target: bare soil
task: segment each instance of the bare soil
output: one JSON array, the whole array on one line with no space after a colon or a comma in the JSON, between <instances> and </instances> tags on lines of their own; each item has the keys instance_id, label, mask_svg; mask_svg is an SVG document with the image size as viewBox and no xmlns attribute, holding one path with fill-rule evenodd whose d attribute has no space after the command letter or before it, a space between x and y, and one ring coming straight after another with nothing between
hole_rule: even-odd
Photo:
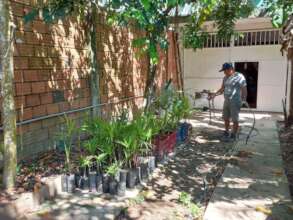
<instances>
[{"instance_id":1,"label":"bare soil","mask_svg":"<svg viewBox=\"0 0 293 220\"><path fill-rule=\"evenodd\" d=\"M42 178L64 173L65 163L65 157L64 153L56 151L57 150L53 150L48 152L40 154L36 157L29 159L21 161L18 164L17 170L16 185L14 192L7 193L3 191L0 191L0 203L12 201L12 200L16 199L19 194L26 192L32 192L35 186L39 184L45 184L42 182ZM73 151L72 156L72 162L74 167L76 167L78 163L78 159L81 152Z\"/></svg>"}]
</instances>

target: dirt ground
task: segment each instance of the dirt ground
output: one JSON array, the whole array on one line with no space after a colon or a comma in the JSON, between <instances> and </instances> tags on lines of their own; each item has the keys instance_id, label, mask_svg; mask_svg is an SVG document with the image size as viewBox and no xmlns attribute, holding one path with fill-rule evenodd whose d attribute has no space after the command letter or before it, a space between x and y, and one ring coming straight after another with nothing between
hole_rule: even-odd
<instances>
[{"instance_id":1,"label":"dirt ground","mask_svg":"<svg viewBox=\"0 0 293 220\"><path fill-rule=\"evenodd\" d=\"M283 160L285 172L287 176L289 184L290 192L290 193L293 200L293 126L286 128L282 122L280 122L278 123L281 146Z\"/></svg>"},{"instance_id":2,"label":"dirt ground","mask_svg":"<svg viewBox=\"0 0 293 220\"><path fill-rule=\"evenodd\" d=\"M129 207L120 214L117 219L149 220L154 219L164 220L170 219L200 219L213 192L217 182L221 176L226 165L228 152L233 148L233 143L224 143L219 140L223 132L223 124L220 118L208 125L208 114L199 114L194 116L191 122L194 126L190 141L184 145L179 146L175 156L154 175L153 179L149 182L144 190L146 196L139 202ZM183 205L179 200L180 195L184 192L188 193L191 197L191 202L200 208L193 216L190 206Z\"/></svg>"}]
</instances>

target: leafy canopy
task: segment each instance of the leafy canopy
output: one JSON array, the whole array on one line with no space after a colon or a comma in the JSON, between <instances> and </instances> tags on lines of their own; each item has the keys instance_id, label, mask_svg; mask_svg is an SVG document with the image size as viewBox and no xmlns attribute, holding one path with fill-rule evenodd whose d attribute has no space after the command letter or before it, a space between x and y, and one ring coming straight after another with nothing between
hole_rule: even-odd
<instances>
[{"instance_id":1,"label":"leafy canopy","mask_svg":"<svg viewBox=\"0 0 293 220\"><path fill-rule=\"evenodd\" d=\"M137 29L145 33L145 37L141 37L133 40L133 46L140 49L140 53L143 54L145 53L149 55L152 64L158 64L158 57L157 44L163 49L167 49L168 45L166 34L167 29L169 25L170 12L177 6L181 6L190 1L178 0L113 0L108 3L107 8L109 9L108 13L108 20L110 24L116 24L122 26L126 26L131 24Z\"/></svg>"},{"instance_id":2,"label":"leafy canopy","mask_svg":"<svg viewBox=\"0 0 293 220\"><path fill-rule=\"evenodd\" d=\"M242 18L249 16L252 12L254 7L252 1L248 0L204 0L202 1L198 1L192 5L192 14L189 22L185 25L183 29L184 37L184 46L187 48L194 48L192 49L202 48L206 39L209 35L202 28L203 22L214 20L218 30L218 38L223 39L230 39L235 33L234 28L236 20Z\"/></svg>"},{"instance_id":3,"label":"leafy canopy","mask_svg":"<svg viewBox=\"0 0 293 220\"><path fill-rule=\"evenodd\" d=\"M184 46L190 48L201 48L207 35L201 28L202 24L207 20L215 20L218 27L220 37L225 38L229 38L234 32L233 30L236 19L247 16L251 11L251 0L113 0L109 1L87 0L48 0L45 4L41 4L37 9L33 9L25 18L26 21L30 21L40 14L46 22L51 22L55 20L62 19L68 16L75 16L79 18L85 17L92 6L103 5L107 12L108 20L109 24L115 24L121 26L126 26L131 25L146 34L142 37L138 37L133 40L133 46L139 49L137 55L146 54L149 56L151 64L157 64L159 59L158 54L158 46L162 49L167 49L168 43L166 33L168 29L172 25L170 17L174 16L174 12L186 7L189 8L192 13L190 20L184 29Z\"/></svg>"},{"instance_id":4,"label":"leafy canopy","mask_svg":"<svg viewBox=\"0 0 293 220\"><path fill-rule=\"evenodd\" d=\"M272 23L274 26L275 27L280 28L289 18L289 16L293 14L293 4L292 0L264 0L262 6L262 7L266 9L267 13L272 19Z\"/></svg>"},{"instance_id":5,"label":"leafy canopy","mask_svg":"<svg viewBox=\"0 0 293 220\"><path fill-rule=\"evenodd\" d=\"M92 0L49 0L45 2L47 3L40 2L39 6L31 10L28 14L24 16L24 20L26 23L29 22L33 21L36 17L40 15L40 16L45 22L50 23L54 22L54 21L66 18L68 16L74 16L78 18L82 18L86 15L89 10L89 6L92 4L96 5L98 1Z\"/></svg>"}]
</instances>

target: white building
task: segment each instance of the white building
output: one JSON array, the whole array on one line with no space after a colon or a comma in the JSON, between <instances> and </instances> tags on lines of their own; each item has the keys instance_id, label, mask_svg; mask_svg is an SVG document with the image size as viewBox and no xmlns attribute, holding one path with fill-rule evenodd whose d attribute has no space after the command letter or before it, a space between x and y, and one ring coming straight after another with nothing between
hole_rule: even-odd
<instances>
[{"instance_id":1,"label":"white building","mask_svg":"<svg viewBox=\"0 0 293 220\"><path fill-rule=\"evenodd\" d=\"M230 62L234 63L236 70L244 74L247 79L249 96L248 101L253 108L258 111L283 112L282 101L285 97L286 86L286 82L290 82L290 77L287 81L287 61L286 56L282 56L280 49L280 30L272 28L270 18L249 18L240 20L236 24L235 29L241 33L243 37L236 37L229 42L217 41L212 22L207 22L203 27L212 34L205 44L204 48L195 51L191 49L182 49L182 63L184 78L184 89L186 93L193 94L197 91L201 91L204 89L214 91L220 88L223 76L223 72L218 72L224 62ZM223 96L218 96L215 100L215 107L222 110L223 100Z\"/></svg>"}]
</instances>

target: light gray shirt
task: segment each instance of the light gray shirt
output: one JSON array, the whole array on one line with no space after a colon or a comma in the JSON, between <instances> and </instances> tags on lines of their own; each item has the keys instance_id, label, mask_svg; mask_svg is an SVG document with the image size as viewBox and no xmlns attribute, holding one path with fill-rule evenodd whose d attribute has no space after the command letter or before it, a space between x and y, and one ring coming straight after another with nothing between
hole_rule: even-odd
<instances>
[{"instance_id":1,"label":"light gray shirt","mask_svg":"<svg viewBox=\"0 0 293 220\"><path fill-rule=\"evenodd\" d=\"M242 73L235 72L234 74L228 77L229 76L225 76L223 80L224 90L224 98L228 100L235 101L241 101L241 88L245 86L246 86L246 80Z\"/></svg>"}]
</instances>

